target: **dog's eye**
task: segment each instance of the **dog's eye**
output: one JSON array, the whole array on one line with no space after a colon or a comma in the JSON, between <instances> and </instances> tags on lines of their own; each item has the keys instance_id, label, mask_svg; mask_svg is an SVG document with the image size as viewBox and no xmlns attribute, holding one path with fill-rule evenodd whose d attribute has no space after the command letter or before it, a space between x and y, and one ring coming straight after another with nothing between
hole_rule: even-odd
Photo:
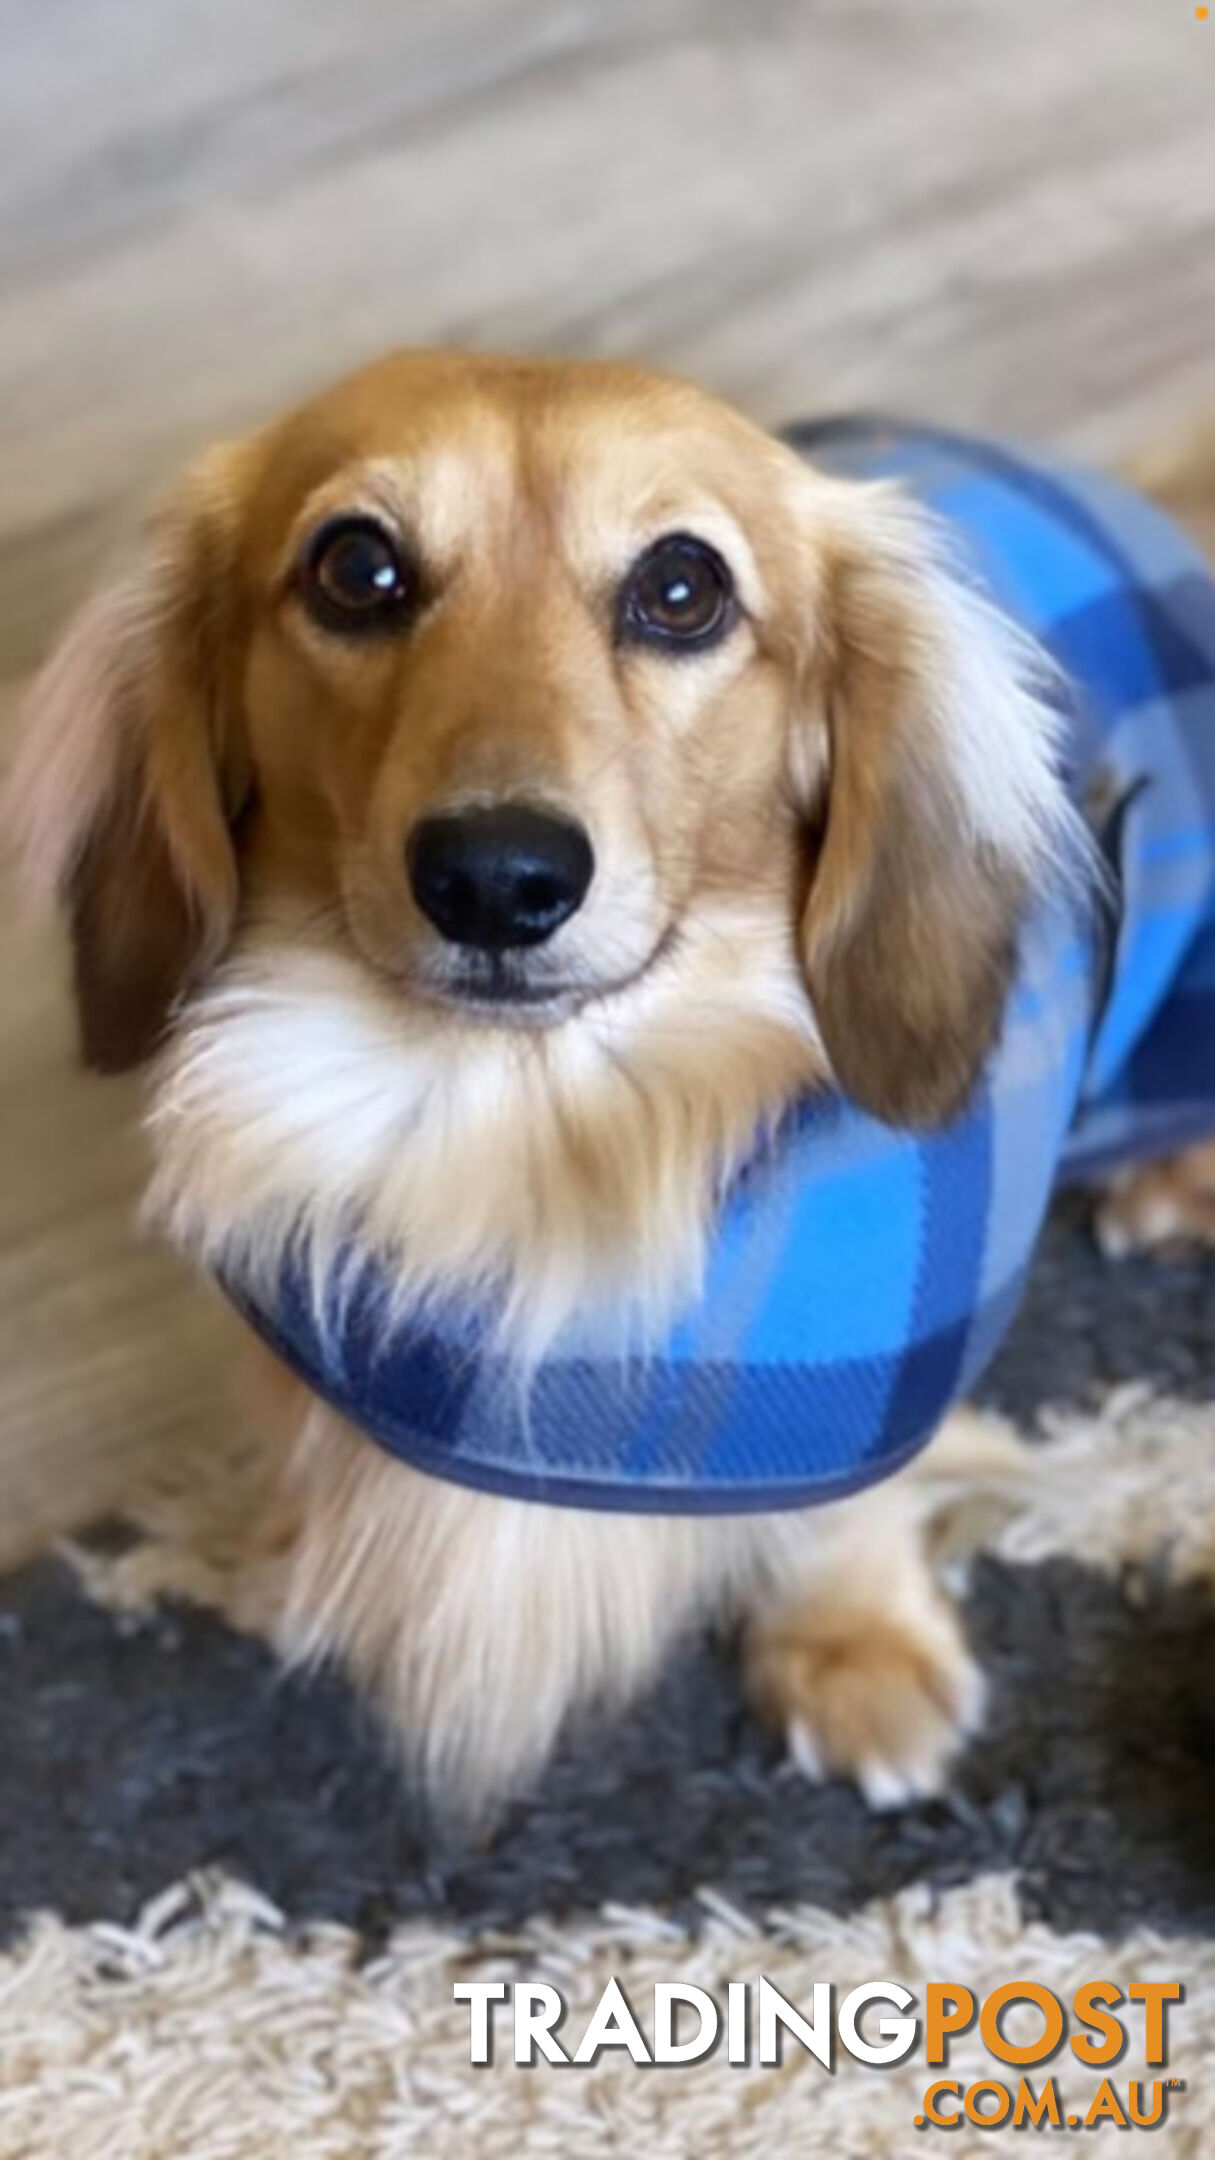
<instances>
[{"instance_id":1,"label":"dog's eye","mask_svg":"<svg viewBox=\"0 0 1215 2160\"><path fill-rule=\"evenodd\" d=\"M417 576L392 535L375 520L364 515L331 519L316 532L305 546L298 570L298 590L309 613L324 627L344 633L396 628L417 601Z\"/></svg>"},{"instance_id":2,"label":"dog's eye","mask_svg":"<svg viewBox=\"0 0 1215 2160\"><path fill-rule=\"evenodd\" d=\"M733 584L725 562L706 543L687 535L676 534L659 539L635 562L622 587L620 613L621 634L626 638L670 646L703 647L719 640L734 623L736 608Z\"/></svg>"}]
</instances>

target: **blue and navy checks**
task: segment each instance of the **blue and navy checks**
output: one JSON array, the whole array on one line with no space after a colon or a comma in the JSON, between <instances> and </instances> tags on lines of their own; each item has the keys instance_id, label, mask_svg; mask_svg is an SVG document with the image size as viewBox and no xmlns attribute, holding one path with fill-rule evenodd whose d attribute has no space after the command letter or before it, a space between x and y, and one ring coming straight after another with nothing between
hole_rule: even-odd
<instances>
[{"instance_id":1,"label":"blue and navy checks","mask_svg":"<svg viewBox=\"0 0 1215 2160\"><path fill-rule=\"evenodd\" d=\"M515 1497L636 1512L738 1512L799 1506L840 1497L886 1475L920 1447L989 1361L1017 1308L1045 1210L1056 1182L1171 1149L1215 1128L1215 586L1188 540L1150 505L1112 481L958 436L859 418L794 428L789 439L824 468L853 478L894 478L947 522L961 557L999 605L1043 645L1064 672L1074 784L1086 797L1099 779L1119 914L1107 968L1095 968L1090 930L1062 900L1029 923L1000 1042L965 1114L934 1135L900 1135L832 1096L806 1100L745 1172L724 1204L701 1301L648 1358L613 1360L559 1344L521 1397L513 1369L486 1350L484 1319L463 1310L384 1328L382 1286L371 1269L349 1277L318 1320L304 1262L286 1271L271 1311L233 1279L224 1285L251 1323L310 1385L387 1449L422 1470Z\"/></svg>"}]
</instances>

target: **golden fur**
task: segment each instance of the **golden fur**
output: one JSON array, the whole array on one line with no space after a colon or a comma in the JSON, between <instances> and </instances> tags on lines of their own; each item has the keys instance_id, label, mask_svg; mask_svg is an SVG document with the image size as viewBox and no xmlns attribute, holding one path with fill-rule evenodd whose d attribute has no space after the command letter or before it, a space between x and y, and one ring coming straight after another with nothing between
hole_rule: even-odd
<instances>
[{"instance_id":1,"label":"golden fur","mask_svg":"<svg viewBox=\"0 0 1215 2160\"><path fill-rule=\"evenodd\" d=\"M159 1049L150 1111L158 1158L149 1206L175 1239L212 1262L234 1249L273 1278L287 1238L302 1228L323 1271L355 1222L406 1295L491 1280L505 1289L503 1345L525 1368L575 1316L612 1347L652 1340L697 1291L717 1195L759 1131L801 1089L833 1080L893 1122L938 1122L962 1101L999 1021L1023 905L1077 853L1034 654L951 572L932 524L890 489L838 484L692 386L622 367L507 361L442 353L396 355L198 465L151 529L144 562L80 616L36 687L12 791L32 878L69 905L86 1055L112 1069ZM974 1672L920 1550L915 1475L839 1507L740 1521L621 1519L509 1502L431 1481L380 1455L318 1403L283 1389L281 1481L263 1526L277 1638L289 1655L339 1655L376 1692L427 1769L473 1804L531 1774L571 1708L640 1687L672 1639L706 1615L742 1614L758 1698L790 1731L803 1766L855 1772L879 1800L929 1788L978 1705ZM490 1014L459 1002L447 952L410 897L404 843L419 817L452 804L535 797L577 816L593 836L596 870L584 907L527 964L547 1004ZM426 603L408 635L355 643L326 633L300 609L291 574L303 540L327 515L363 510L404 533L423 567ZM700 535L729 562L741 601L737 627L713 650L674 658L617 642L612 597L641 549L671 530Z\"/></svg>"}]
</instances>

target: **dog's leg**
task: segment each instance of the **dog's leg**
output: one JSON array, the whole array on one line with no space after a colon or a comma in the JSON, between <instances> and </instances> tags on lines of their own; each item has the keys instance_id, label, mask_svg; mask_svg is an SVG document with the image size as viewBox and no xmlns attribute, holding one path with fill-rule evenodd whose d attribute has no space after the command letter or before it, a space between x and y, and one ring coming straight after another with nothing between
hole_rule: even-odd
<instances>
[{"instance_id":1,"label":"dog's leg","mask_svg":"<svg viewBox=\"0 0 1215 2160\"><path fill-rule=\"evenodd\" d=\"M952 1605L937 1585L929 1559L929 1518L969 1484L1009 1480L1009 1445L1002 1435L985 1449L972 1435L982 1421L954 1420L917 1466L870 1495L799 1514L711 1519L609 1515L493 1497L423 1476L381 1454L320 1405L310 1407L296 1446L292 1483L300 1520L276 1641L290 1660L336 1657L379 1703L394 1736L443 1807L475 1825L538 1774L571 1712L619 1708L649 1683L678 1640L713 1615L745 1614L745 1663L757 1707L782 1730L803 1770L854 1776L872 1804L889 1806L940 1788L949 1759L980 1718L983 1688Z\"/></svg>"},{"instance_id":2,"label":"dog's leg","mask_svg":"<svg viewBox=\"0 0 1215 2160\"><path fill-rule=\"evenodd\" d=\"M1166 1160L1126 1172L1112 1182L1097 1208L1094 1227L1102 1250L1112 1260L1166 1245L1194 1244L1215 1247L1215 1142L1207 1142Z\"/></svg>"},{"instance_id":3,"label":"dog's leg","mask_svg":"<svg viewBox=\"0 0 1215 2160\"><path fill-rule=\"evenodd\" d=\"M799 1587L780 1586L752 1612L744 1637L745 1668L756 1707L786 1736L794 1762L811 1778L852 1777L874 1807L893 1807L940 1790L952 1757L981 1721L984 1693L981 1675L969 1652L957 1612L933 1571L929 1518L944 1505L968 1493L1006 1496L1024 1472L1023 1458L1002 1427L965 1409L956 1414L916 1465L873 1492L804 1518L812 1540Z\"/></svg>"},{"instance_id":4,"label":"dog's leg","mask_svg":"<svg viewBox=\"0 0 1215 2160\"><path fill-rule=\"evenodd\" d=\"M786 1736L792 1759L815 1780L836 1775L854 1779L874 1808L894 1807L940 1790L952 1755L980 1722L983 1700L982 1678L968 1652L957 1616L915 1549L914 1537L886 1533L871 1541L844 1539L838 1559L826 1567L812 1588L751 1623L746 1640L746 1669L756 1707Z\"/></svg>"},{"instance_id":5,"label":"dog's leg","mask_svg":"<svg viewBox=\"0 0 1215 2160\"><path fill-rule=\"evenodd\" d=\"M599 1513L495 1496L424 1475L381 1452L319 1402L303 1411L287 1476L298 1526L286 1569L286 1592L273 1637L290 1662L339 1661L377 1704L403 1756L448 1815L477 1828L492 1819L497 1803L527 1786L542 1768L571 1712L619 1707L648 1684L679 1637L716 1608L723 1539L696 1520Z\"/></svg>"}]
</instances>

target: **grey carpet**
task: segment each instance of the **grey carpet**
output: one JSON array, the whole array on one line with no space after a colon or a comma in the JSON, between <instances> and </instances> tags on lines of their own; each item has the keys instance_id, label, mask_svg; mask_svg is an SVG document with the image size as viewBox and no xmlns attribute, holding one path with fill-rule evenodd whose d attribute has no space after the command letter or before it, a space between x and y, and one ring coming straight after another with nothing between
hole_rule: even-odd
<instances>
[{"instance_id":1,"label":"grey carpet","mask_svg":"<svg viewBox=\"0 0 1215 2160\"><path fill-rule=\"evenodd\" d=\"M134 1625L86 1603L65 1568L48 1562L0 1585L0 1924L11 1933L25 1913L45 1906L71 1922L130 1919L163 1885L211 1862L254 1884L289 1916L342 1920L373 1949L397 1920L423 1915L480 1934L540 1915L590 1912L606 1901L650 1905L694 1921L696 1888L709 1880L745 1910L802 1902L844 1913L913 1882L953 1886L998 1869L1014 1871L1027 1917L1042 1915L1058 1930L1148 1923L1165 1930L1215 1932L1215 1846L1208 1831L1215 1762L1215 1606L1203 1592L1144 1580L1119 1584L1064 1560L1022 1568L980 1562L968 1617L993 1692L989 1727L961 1764L950 1798L876 1819L842 1786L813 1790L793 1777L741 1703L728 1657L706 1650L683 1660L638 1712L609 1728L573 1735L534 1798L513 1808L484 1848L459 1843L400 1786L366 1717L341 1683L283 1681L259 1648L185 1609ZM1028 1422L1047 1406L1094 1404L1122 1378L1148 1379L1170 1394L1208 1399L1215 1376L1215 1263L1153 1260L1110 1269L1094 1254L1076 1200L1057 1210L1020 1323L988 1381L986 1399Z\"/></svg>"}]
</instances>

